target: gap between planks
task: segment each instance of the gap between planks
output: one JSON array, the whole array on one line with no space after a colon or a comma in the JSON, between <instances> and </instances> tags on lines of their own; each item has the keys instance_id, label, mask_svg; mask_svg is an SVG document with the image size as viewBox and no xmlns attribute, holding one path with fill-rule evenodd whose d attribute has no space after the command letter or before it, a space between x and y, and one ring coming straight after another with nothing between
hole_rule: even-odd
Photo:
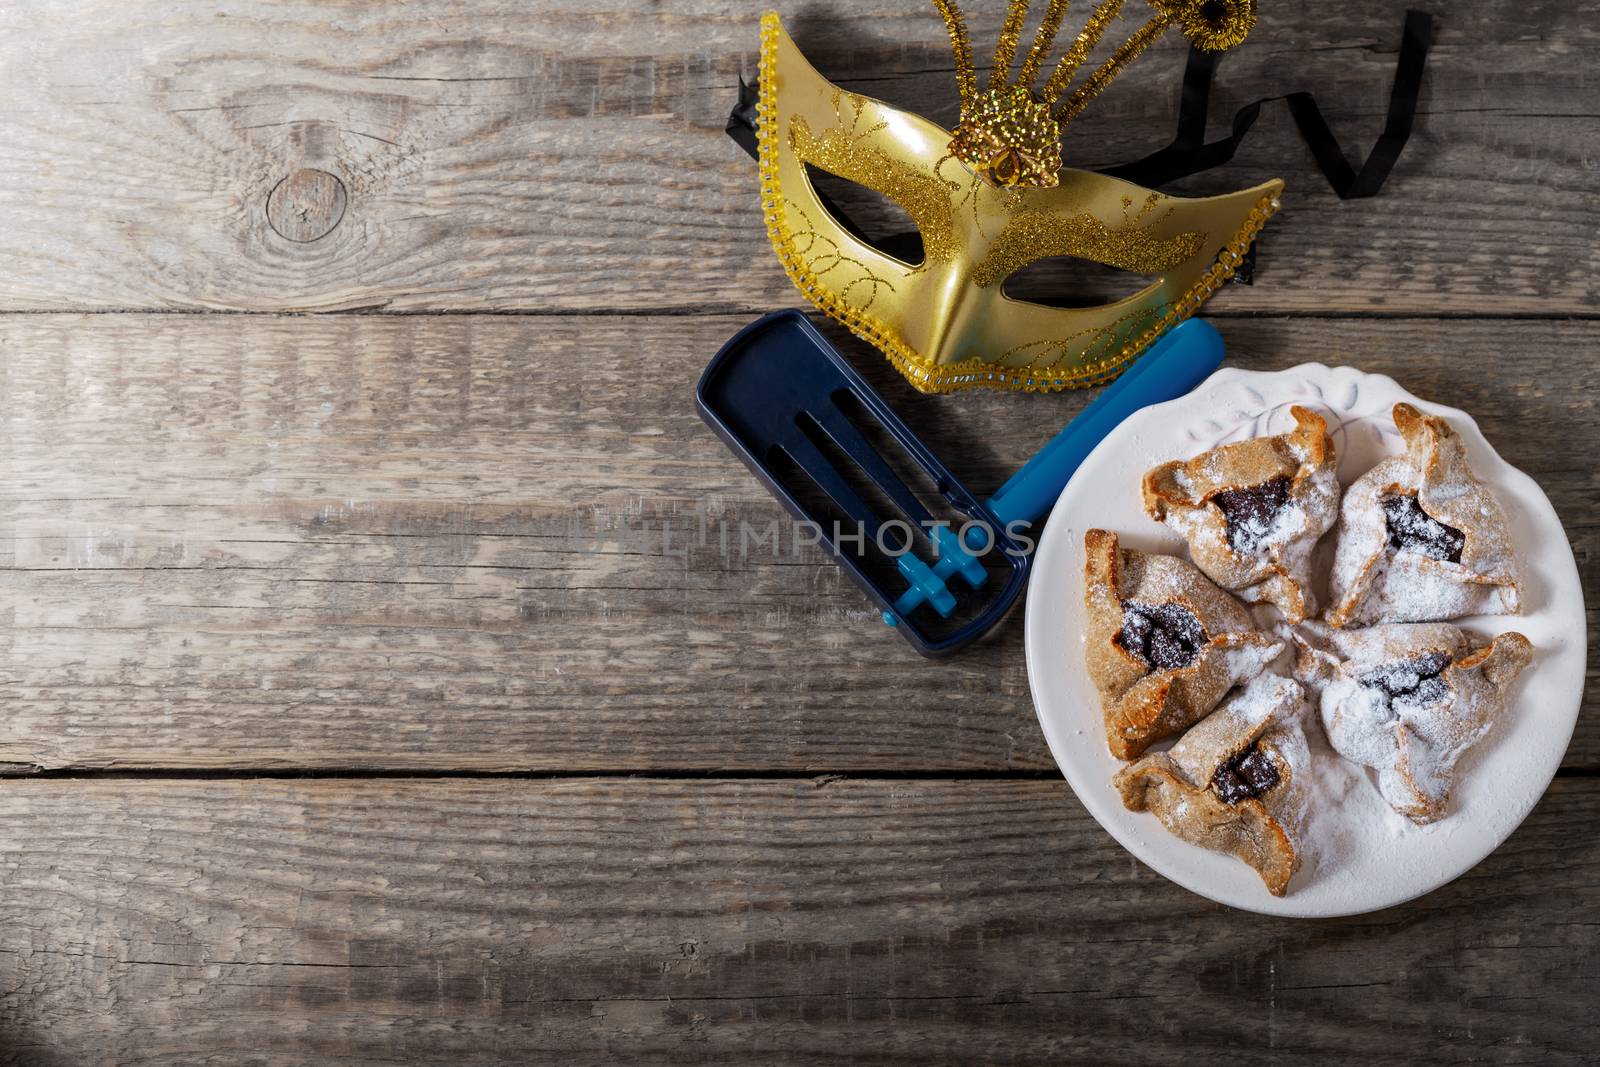
<instances>
[{"instance_id":1,"label":"gap between planks","mask_svg":"<svg viewBox=\"0 0 1600 1067\"><path fill-rule=\"evenodd\" d=\"M434 317L531 318L684 318L747 315L758 316L776 310L797 309L820 321L825 316L809 306L796 304L723 304L652 307L573 308L393 308L383 305L326 310L129 307L80 307L0 309L0 317L101 316L129 315L134 316L278 318L430 318ZM1314 310L1287 308L1279 310L1259 309L1209 310L1198 318L1222 320L1292 319L1297 320L1422 322L1439 321L1600 321L1600 311L1481 311L1449 310L1424 314L1413 311L1388 311L1377 309Z\"/></svg>"},{"instance_id":2,"label":"gap between planks","mask_svg":"<svg viewBox=\"0 0 1600 1067\"><path fill-rule=\"evenodd\" d=\"M948 768L896 769L852 772L783 768L741 770L737 768L658 768L509 770L505 771L441 768L238 767L228 768L145 767L141 768L45 768L34 764L0 763L0 779L59 780L172 780L176 781L285 780L553 780L619 779L689 781L811 781L820 787L834 782L913 781L940 782L975 781L1015 782L1063 780L1055 768L1040 768L952 770ZM1562 767L1555 770L1555 779L1600 779L1600 767Z\"/></svg>"}]
</instances>

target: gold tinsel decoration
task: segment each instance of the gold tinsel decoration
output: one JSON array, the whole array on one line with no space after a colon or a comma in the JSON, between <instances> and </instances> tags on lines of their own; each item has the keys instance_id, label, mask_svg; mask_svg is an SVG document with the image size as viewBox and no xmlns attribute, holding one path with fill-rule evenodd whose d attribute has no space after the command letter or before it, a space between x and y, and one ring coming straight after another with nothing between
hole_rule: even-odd
<instances>
[{"instance_id":1,"label":"gold tinsel decoration","mask_svg":"<svg viewBox=\"0 0 1600 1067\"><path fill-rule=\"evenodd\" d=\"M1042 88L1032 87L1065 16L1066 0L1050 0L1016 82L1009 77L1030 0L1009 0L987 88L978 92L971 43L962 12L954 0L932 0L949 30L961 103L961 120L948 146L951 155L996 187L1056 187L1061 163L1060 132L1143 51L1173 25L1196 46L1207 51L1227 50L1243 41L1256 21L1255 0L1149 0L1153 13L1057 107L1069 83L1120 12L1123 0L1100 0Z\"/></svg>"},{"instance_id":2,"label":"gold tinsel decoration","mask_svg":"<svg viewBox=\"0 0 1600 1067\"><path fill-rule=\"evenodd\" d=\"M1175 15L1181 32L1197 47L1206 51L1222 51L1233 48L1243 41L1256 23L1255 0L1184 0L1175 4Z\"/></svg>"}]
</instances>

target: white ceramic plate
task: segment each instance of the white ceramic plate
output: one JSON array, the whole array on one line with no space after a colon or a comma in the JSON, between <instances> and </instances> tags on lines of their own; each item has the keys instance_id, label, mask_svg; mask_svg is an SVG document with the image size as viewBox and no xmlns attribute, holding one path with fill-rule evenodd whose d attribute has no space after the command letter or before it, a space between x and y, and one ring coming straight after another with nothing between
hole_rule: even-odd
<instances>
[{"instance_id":1,"label":"white ceramic plate","mask_svg":"<svg viewBox=\"0 0 1600 1067\"><path fill-rule=\"evenodd\" d=\"M1279 915L1323 917L1367 912L1402 903L1455 879L1489 854L1523 821L1546 789L1566 751L1583 695L1587 628L1578 570L1561 523L1539 485L1497 456L1469 415L1415 398L1390 378L1348 368L1309 364L1272 374L1224 368L1186 397L1139 411L1108 436L1085 461L1059 498L1040 541L1026 608L1026 661L1037 714L1053 755L1080 800L1103 827L1145 864L1196 893L1237 908ZM1198 848L1169 835L1152 814L1126 811L1110 782L1120 764L1107 750L1098 698L1084 671L1083 536L1093 526L1116 531L1128 547L1187 556L1183 542L1143 513L1138 492L1142 473L1163 460L1191 457L1219 444L1290 429L1290 404L1313 406L1326 414L1340 458L1339 479L1345 486L1385 456L1401 451L1389 410L1401 399L1448 420L1466 442L1470 465L1505 505L1523 566L1525 615L1458 619L1457 624L1479 639L1510 628L1524 633L1536 647L1533 664L1514 685L1506 712L1485 740L1464 758L1446 819L1422 829L1388 810L1368 770L1343 761L1327 746L1314 713L1305 721L1314 759L1336 761L1344 801L1312 814L1325 856L1298 873L1284 898L1270 896L1253 869L1234 859ZM1258 620L1267 625L1277 617L1271 608L1257 608Z\"/></svg>"}]
</instances>

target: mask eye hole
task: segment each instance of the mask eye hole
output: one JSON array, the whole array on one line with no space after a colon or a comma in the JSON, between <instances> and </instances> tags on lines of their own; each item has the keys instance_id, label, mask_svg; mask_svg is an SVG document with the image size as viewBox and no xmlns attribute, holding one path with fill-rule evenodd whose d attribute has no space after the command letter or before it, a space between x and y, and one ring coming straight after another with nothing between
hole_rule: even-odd
<instances>
[{"instance_id":1,"label":"mask eye hole","mask_svg":"<svg viewBox=\"0 0 1600 1067\"><path fill-rule=\"evenodd\" d=\"M906 211L892 199L865 186L806 164L805 172L813 190L833 221L863 244L912 268L921 266L925 254L922 240L915 223Z\"/></svg>"},{"instance_id":2,"label":"mask eye hole","mask_svg":"<svg viewBox=\"0 0 1600 1067\"><path fill-rule=\"evenodd\" d=\"M1005 278L1001 285L1002 294L1010 299L1056 308L1097 307L1123 299L1159 280L1159 275L1143 275L1072 256L1053 256L1037 260L1020 268Z\"/></svg>"}]
</instances>

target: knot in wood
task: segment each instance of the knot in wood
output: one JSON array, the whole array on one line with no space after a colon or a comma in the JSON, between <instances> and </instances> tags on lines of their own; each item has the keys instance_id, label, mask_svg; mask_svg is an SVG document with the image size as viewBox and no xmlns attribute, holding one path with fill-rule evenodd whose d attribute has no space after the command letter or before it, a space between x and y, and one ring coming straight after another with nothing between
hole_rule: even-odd
<instances>
[{"instance_id":1,"label":"knot in wood","mask_svg":"<svg viewBox=\"0 0 1600 1067\"><path fill-rule=\"evenodd\" d=\"M299 170L282 179L270 192L267 201L267 219L273 230L288 240L301 243L316 241L333 230L342 219L347 205L347 193L344 185L336 176L323 170L307 168Z\"/></svg>"}]
</instances>

